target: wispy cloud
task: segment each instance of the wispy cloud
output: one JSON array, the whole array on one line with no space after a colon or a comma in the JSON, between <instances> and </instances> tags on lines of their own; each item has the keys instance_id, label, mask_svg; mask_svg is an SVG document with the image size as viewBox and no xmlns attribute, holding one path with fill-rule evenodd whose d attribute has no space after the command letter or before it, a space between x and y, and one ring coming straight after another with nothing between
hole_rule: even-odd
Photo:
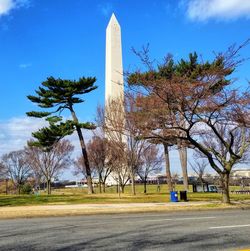
<instances>
[{"instance_id":1,"label":"wispy cloud","mask_svg":"<svg viewBox=\"0 0 250 251\"><path fill-rule=\"evenodd\" d=\"M19 150L23 148L23 147L27 145L27 141L32 138L32 132L37 131L38 129L48 125L46 121L42 119L40 119L29 117L14 117L10 119L5 121L0 121L0 156L5 153L7 153L15 150ZM78 136L75 132L73 135L67 137L75 147L74 157L78 156L81 154ZM93 134L91 130L84 130L83 132L86 143L90 140Z\"/></svg>"},{"instance_id":2,"label":"wispy cloud","mask_svg":"<svg viewBox=\"0 0 250 251\"><path fill-rule=\"evenodd\" d=\"M11 151L22 149L26 144L27 140L28 140L32 137L31 133L46 125L45 121L41 119L32 118L28 117L15 117L5 121L0 121L0 155L7 153Z\"/></svg>"},{"instance_id":3,"label":"wispy cloud","mask_svg":"<svg viewBox=\"0 0 250 251\"><path fill-rule=\"evenodd\" d=\"M5 121L0 121L0 159L3 154L22 149L27 145L27 141L32 138L32 132L36 131L41 128L47 125L47 122L42 119L33 118L29 117L15 117ZM81 152L80 145L78 137L76 133L75 134L65 137L73 144L75 148L72 158L76 158L76 157L80 156ZM89 130L84 130L83 132L86 143L90 140L92 136L92 132ZM67 172L63 173L62 177L69 179L75 179L72 174L72 167Z\"/></svg>"},{"instance_id":4,"label":"wispy cloud","mask_svg":"<svg viewBox=\"0 0 250 251\"><path fill-rule=\"evenodd\" d=\"M23 7L29 7L30 5L30 0L0 0L0 17L4 15L8 15L13 9L17 9Z\"/></svg>"},{"instance_id":5,"label":"wispy cloud","mask_svg":"<svg viewBox=\"0 0 250 251\"><path fill-rule=\"evenodd\" d=\"M32 64L30 63L21 63L23 64L19 64L19 68L24 69L25 69L32 66Z\"/></svg>"},{"instance_id":6,"label":"wispy cloud","mask_svg":"<svg viewBox=\"0 0 250 251\"><path fill-rule=\"evenodd\" d=\"M10 10L14 8L14 2L11 0L0 0L0 15L8 14Z\"/></svg>"},{"instance_id":7,"label":"wispy cloud","mask_svg":"<svg viewBox=\"0 0 250 251\"><path fill-rule=\"evenodd\" d=\"M248 18L250 18L250 0L188 0L186 1L185 2L186 10L188 18L195 21L206 21L210 19L230 20L239 18L243 17Z\"/></svg>"},{"instance_id":8,"label":"wispy cloud","mask_svg":"<svg viewBox=\"0 0 250 251\"><path fill-rule=\"evenodd\" d=\"M110 16L112 13L113 9L113 5L111 3L107 2L106 3L100 4L98 7L100 11L102 14L103 15L106 17Z\"/></svg>"}]
</instances>

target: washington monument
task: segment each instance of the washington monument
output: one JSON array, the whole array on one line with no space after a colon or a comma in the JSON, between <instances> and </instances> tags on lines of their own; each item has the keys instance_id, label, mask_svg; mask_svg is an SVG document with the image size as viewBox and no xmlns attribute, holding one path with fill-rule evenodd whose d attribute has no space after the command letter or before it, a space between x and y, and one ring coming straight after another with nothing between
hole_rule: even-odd
<instances>
[{"instance_id":1,"label":"washington monument","mask_svg":"<svg viewBox=\"0 0 250 251\"><path fill-rule=\"evenodd\" d=\"M105 85L105 124L110 130L105 131L105 137L110 140L119 144L122 143L122 145L126 142L126 138L123 134L124 126L124 82L123 75L122 52L121 33L121 29L119 24L114 14L112 14L111 18L108 24L106 31L106 44ZM108 182L112 184L116 184L120 185L119 181L121 177L116 174L109 178L108 177ZM119 168L123 168L122 164Z\"/></svg>"},{"instance_id":2,"label":"washington monument","mask_svg":"<svg viewBox=\"0 0 250 251\"><path fill-rule=\"evenodd\" d=\"M120 26L114 14L112 15L106 30L106 60L105 91L105 101L106 105L111 100L119 99L123 100L124 94L124 84L123 75L122 54L121 31Z\"/></svg>"}]
</instances>

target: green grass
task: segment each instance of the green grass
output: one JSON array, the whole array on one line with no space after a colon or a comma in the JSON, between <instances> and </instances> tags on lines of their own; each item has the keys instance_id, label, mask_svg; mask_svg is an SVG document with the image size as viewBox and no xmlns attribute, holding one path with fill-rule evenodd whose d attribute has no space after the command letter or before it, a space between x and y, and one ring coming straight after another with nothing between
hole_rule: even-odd
<instances>
[{"instance_id":1,"label":"green grass","mask_svg":"<svg viewBox=\"0 0 250 251\"><path fill-rule=\"evenodd\" d=\"M131 190L130 186L125 187L125 193L121 195L121 199L116 192L116 187L110 187L106 189L106 193L99 194L97 189L95 187L95 194L91 195L87 195L87 189L57 189L52 191L52 195L47 195L43 192L39 195L0 195L0 206L14 206L35 205L58 204L70 204L93 203L132 203L161 202L169 202L169 195L166 185L162 185L160 193L157 193L157 185L148 185L148 194L143 194L143 185L136 185L137 196L133 196L130 194ZM213 193L192 193L191 190L188 194L188 199L191 201L220 201L221 197L221 194ZM250 200L250 195L241 195L231 194L231 199L236 201L243 200ZM176 189L177 191L183 190L183 186L177 186ZM238 188L233 188L234 190Z\"/></svg>"}]
</instances>

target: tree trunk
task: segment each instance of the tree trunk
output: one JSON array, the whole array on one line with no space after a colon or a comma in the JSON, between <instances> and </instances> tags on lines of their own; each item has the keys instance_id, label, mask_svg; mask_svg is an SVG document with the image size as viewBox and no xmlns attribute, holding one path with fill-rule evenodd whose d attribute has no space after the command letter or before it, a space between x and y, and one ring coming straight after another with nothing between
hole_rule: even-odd
<instances>
[{"instance_id":1,"label":"tree trunk","mask_svg":"<svg viewBox=\"0 0 250 251\"><path fill-rule=\"evenodd\" d=\"M170 166L169 151L168 146L169 148L168 144L164 143L163 142L164 149L165 161L166 169L166 173L167 181L169 192L173 191L172 180Z\"/></svg>"},{"instance_id":2,"label":"tree trunk","mask_svg":"<svg viewBox=\"0 0 250 251\"><path fill-rule=\"evenodd\" d=\"M104 194L105 192L105 182L103 182L102 185L102 190Z\"/></svg>"},{"instance_id":3,"label":"tree trunk","mask_svg":"<svg viewBox=\"0 0 250 251\"><path fill-rule=\"evenodd\" d=\"M49 182L49 193L51 196L51 179Z\"/></svg>"},{"instance_id":4,"label":"tree trunk","mask_svg":"<svg viewBox=\"0 0 250 251\"><path fill-rule=\"evenodd\" d=\"M99 192L101 195L102 191L102 184L99 180L99 185L98 183L99 188Z\"/></svg>"},{"instance_id":5,"label":"tree trunk","mask_svg":"<svg viewBox=\"0 0 250 251\"><path fill-rule=\"evenodd\" d=\"M222 194L222 203L226 203L229 204L230 202L229 187L229 175L231 175L227 172L225 173L223 173L219 176L221 176L221 180Z\"/></svg>"},{"instance_id":6,"label":"tree trunk","mask_svg":"<svg viewBox=\"0 0 250 251\"><path fill-rule=\"evenodd\" d=\"M50 195L51 193L51 181L49 178L47 181L47 195Z\"/></svg>"},{"instance_id":7,"label":"tree trunk","mask_svg":"<svg viewBox=\"0 0 250 251\"><path fill-rule=\"evenodd\" d=\"M121 196L121 186L120 175L118 178L118 182L117 191L119 195L119 199Z\"/></svg>"},{"instance_id":8,"label":"tree trunk","mask_svg":"<svg viewBox=\"0 0 250 251\"><path fill-rule=\"evenodd\" d=\"M203 179L200 175L199 178L202 188L202 192L204 192L204 184Z\"/></svg>"},{"instance_id":9,"label":"tree trunk","mask_svg":"<svg viewBox=\"0 0 250 251\"><path fill-rule=\"evenodd\" d=\"M81 129L77 124L78 124L78 120L72 107L70 108L71 112L73 119L73 120L76 124L76 128L77 132L80 142L82 153L84 161L84 163L86 171L87 180L88 190L88 194L92 194L94 192L93 189L92 183L91 172L88 157L86 147L83 136Z\"/></svg>"},{"instance_id":10,"label":"tree trunk","mask_svg":"<svg viewBox=\"0 0 250 251\"><path fill-rule=\"evenodd\" d=\"M148 180L144 179L144 194L148 193L147 192L147 181Z\"/></svg>"},{"instance_id":11,"label":"tree trunk","mask_svg":"<svg viewBox=\"0 0 250 251\"><path fill-rule=\"evenodd\" d=\"M102 184L100 174L99 177L99 193L102 193Z\"/></svg>"},{"instance_id":12,"label":"tree trunk","mask_svg":"<svg viewBox=\"0 0 250 251\"><path fill-rule=\"evenodd\" d=\"M135 181L134 176L131 172L131 189L132 195L136 195L135 186Z\"/></svg>"},{"instance_id":13,"label":"tree trunk","mask_svg":"<svg viewBox=\"0 0 250 251\"><path fill-rule=\"evenodd\" d=\"M204 192L204 184L202 180L201 182L202 188L202 192Z\"/></svg>"},{"instance_id":14,"label":"tree trunk","mask_svg":"<svg viewBox=\"0 0 250 251\"><path fill-rule=\"evenodd\" d=\"M121 191L123 195L125 190L125 185L121 185Z\"/></svg>"},{"instance_id":15,"label":"tree trunk","mask_svg":"<svg viewBox=\"0 0 250 251\"><path fill-rule=\"evenodd\" d=\"M47 195L49 195L49 180L47 180L46 185Z\"/></svg>"},{"instance_id":16,"label":"tree trunk","mask_svg":"<svg viewBox=\"0 0 250 251\"><path fill-rule=\"evenodd\" d=\"M6 196L8 193L8 179L6 179Z\"/></svg>"},{"instance_id":17,"label":"tree trunk","mask_svg":"<svg viewBox=\"0 0 250 251\"><path fill-rule=\"evenodd\" d=\"M84 159L84 164L85 164L87 180L88 190L88 194L93 194L93 188L92 183L91 172L89 163L87 153L85 144L82 133L81 128L77 127L77 131L80 141L81 148Z\"/></svg>"},{"instance_id":18,"label":"tree trunk","mask_svg":"<svg viewBox=\"0 0 250 251\"><path fill-rule=\"evenodd\" d=\"M179 140L178 146L178 150L180 158L181 165L183 177L184 190L188 191L189 190L188 181L187 164L187 148L182 146L180 141Z\"/></svg>"}]
</instances>

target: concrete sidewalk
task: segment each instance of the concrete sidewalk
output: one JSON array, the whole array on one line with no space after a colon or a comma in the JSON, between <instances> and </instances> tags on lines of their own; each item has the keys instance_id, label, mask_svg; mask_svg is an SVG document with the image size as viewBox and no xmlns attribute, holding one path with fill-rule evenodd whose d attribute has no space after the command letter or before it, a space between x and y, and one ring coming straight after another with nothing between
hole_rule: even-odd
<instances>
[{"instance_id":1,"label":"concrete sidewalk","mask_svg":"<svg viewBox=\"0 0 250 251\"><path fill-rule=\"evenodd\" d=\"M15 218L33 217L56 216L79 215L93 214L114 213L151 212L168 211L191 210L200 209L219 208L228 208L232 207L223 205L223 206L218 202L213 202L196 202L158 203L134 203L100 204L72 204L68 205L64 204L59 204L28 206L6 207L0 207L0 219ZM232 206L234 208L236 206Z\"/></svg>"}]
</instances>

